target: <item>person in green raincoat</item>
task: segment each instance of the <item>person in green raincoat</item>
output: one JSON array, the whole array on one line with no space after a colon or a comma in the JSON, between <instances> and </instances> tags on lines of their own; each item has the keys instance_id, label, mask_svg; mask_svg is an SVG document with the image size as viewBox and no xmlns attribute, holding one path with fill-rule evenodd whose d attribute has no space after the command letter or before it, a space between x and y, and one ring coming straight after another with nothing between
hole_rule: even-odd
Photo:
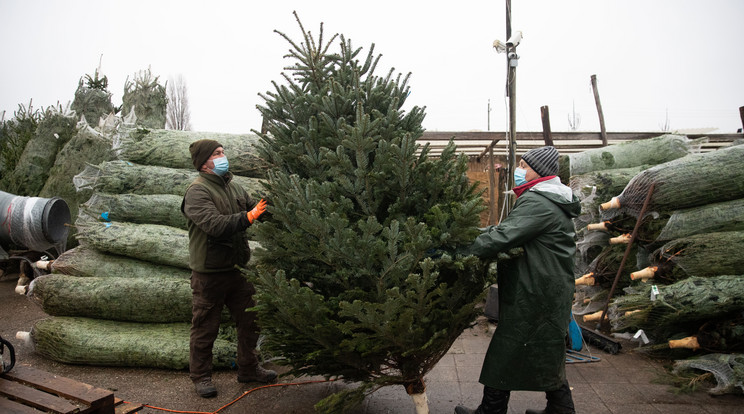
<instances>
[{"instance_id":1,"label":"person in green raincoat","mask_svg":"<svg viewBox=\"0 0 744 414\"><path fill-rule=\"evenodd\" d=\"M566 337L568 330L572 300L575 289L573 268L576 247L573 220L580 212L580 204L570 188L562 184L557 176L559 153L553 146L546 146L530 150L523 155L515 172L514 192L517 197L513 210L499 225L485 228L472 245L460 252L485 259L494 258L500 253L516 247L523 247L524 254L498 264L498 293L499 313L498 324L485 357L479 381L484 385L484 395L480 405L475 411L458 405L455 414L497 414L506 413L511 390L546 391L547 407L543 411L527 410L528 414L548 413L553 414L575 413L571 392L565 374Z\"/></svg>"}]
</instances>

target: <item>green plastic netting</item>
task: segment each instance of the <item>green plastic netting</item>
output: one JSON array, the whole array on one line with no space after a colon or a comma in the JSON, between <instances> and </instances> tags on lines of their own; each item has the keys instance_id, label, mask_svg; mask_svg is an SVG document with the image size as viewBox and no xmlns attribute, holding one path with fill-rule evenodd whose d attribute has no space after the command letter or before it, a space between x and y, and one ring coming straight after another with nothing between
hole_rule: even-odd
<instances>
[{"instance_id":1,"label":"green plastic netting","mask_svg":"<svg viewBox=\"0 0 744 414\"><path fill-rule=\"evenodd\" d=\"M129 129L126 134L122 134L121 141L117 149L120 158L139 164L194 170L188 146L193 142L202 139L214 139L223 145L230 164L230 170L237 175L253 177L265 177L266 165L258 156L255 147L260 138L255 134L234 134L155 129Z\"/></svg>"},{"instance_id":2,"label":"green plastic netting","mask_svg":"<svg viewBox=\"0 0 744 414\"><path fill-rule=\"evenodd\" d=\"M144 195L151 194L171 194L183 196L188 187L199 174L193 169L181 169L147 165L141 165L126 161L116 161L104 162L99 165L89 165L80 173L74 177L73 181L77 190L91 190L104 193L119 194L127 193ZM235 175L233 179L240 185L252 196L258 199L263 192L262 180L256 178L239 176Z\"/></svg>"},{"instance_id":3,"label":"green plastic netting","mask_svg":"<svg viewBox=\"0 0 744 414\"><path fill-rule=\"evenodd\" d=\"M128 257L158 264L187 269L189 268L188 234L186 230L155 224L142 224L122 222L98 222L85 217L79 217L76 223L78 237L82 245L99 251ZM257 242L249 241L250 247L254 250L260 246Z\"/></svg>"},{"instance_id":4,"label":"green plastic netting","mask_svg":"<svg viewBox=\"0 0 744 414\"><path fill-rule=\"evenodd\" d=\"M41 306L44 312L52 316L76 316L121 321L151 323L191 322L192 294L189 279L166 277L137 278L81 277L58 274L51 274L34 278L29 289L28 296Z\"/></svg>"},{"instance_id":5,"label":"green plastic netting","mask_svg":"<svg viewBox=\"0 0 744 414\"><path fill-rule=\"evenodd\" d=\"M75 317L51 317L37 321L31 331L31 336L36 352L52 360L64 363L104 366L139 367L174 369L187 369L189 365L189 339L190 323L157 324L151 323L137 323ZM213 353L213 363L216 368L230 368L236 364L237 344L218 337L214 344Z\"/></svg>"},{"instance_id":6,"label":"green plastic netting","mask_svg":"<svg viewBox=\"0 0 744 414\"><path fill-rule=\"evenodd\" d=\"M161 265L129 257L113 254L100 252L94 249L83 246L78 246L61 254L52 264L52 272L84 277L120 277L135 278L168 277L184 279L189 279L191 274L190 270L179 267Z\"/></svg>"},{"instance_id":7,"label":"green plastic netting","mask_svg":"<svg viewBox=\"0 0 744 414\"><path fill-rule=\"evenodd\" d=\"M82 245L100 251L129 257L154 263L187 269L189 259L188 246L189 240L187 231L167 226L148 224L140 224L121 222L109 222L103 223L80 217L76 220L77 236Z\"/></svg>"},{"instance_id":8,"label":"green plastic netting","mask_svg":"<svg viewBox=\"0 0 744 414\"><path fill-rule=\"evenodd\" d=\"M99 192L93 194L90 199L81 205L81 210L89 216L94 217L101 221L111 221L147 224L159 224L186 230L186 219L180 209L183 197L178 195L164 194L141 195L137 194L112 194Z\"/></svg>"}]
</instances>

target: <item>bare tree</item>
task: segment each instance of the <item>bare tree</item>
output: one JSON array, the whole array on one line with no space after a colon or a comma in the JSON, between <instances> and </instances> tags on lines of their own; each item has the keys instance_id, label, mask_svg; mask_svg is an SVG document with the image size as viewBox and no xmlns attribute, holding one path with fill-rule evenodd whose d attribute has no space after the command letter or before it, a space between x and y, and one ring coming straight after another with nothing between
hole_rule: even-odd
<instances>
[{"instance_id":1,"label":"bare tree","mask_svg":"<svg viewBox=\"0 0 744 414\"><path fill-rule=\"evenodd\" d=\"M664 123L659 125L661 132L665 132L666 133L671 131L671 126L669 117L668 112L668 107L666 110L666 114Z\"/></svg>"},{"instance_id":2,"label":"bare tree","mask_svg":"<svg viewBox=\"0 0 744 414\"><path fill-rule=\"evenodd\" d=\"M575 110L575 103L573 103L572 112L573 113L568 115L568 120L571 131L574 131L578 130L581 120L580 114L577 114Z\"/></svg>"},{"instance_id":3,"label":"bare tree","mask_svg":"<svg viewBox=\"0 0 744 414\"><path fill-rule=\"evenodd\" d=\"M183 76L179 74L174 80L172 76L167 84L167 92L168 100L166 122L166 128L174 130L182 130L186 131L191 130L190 117L190 112L187 87Z\"/></svg>"}]
</instances>

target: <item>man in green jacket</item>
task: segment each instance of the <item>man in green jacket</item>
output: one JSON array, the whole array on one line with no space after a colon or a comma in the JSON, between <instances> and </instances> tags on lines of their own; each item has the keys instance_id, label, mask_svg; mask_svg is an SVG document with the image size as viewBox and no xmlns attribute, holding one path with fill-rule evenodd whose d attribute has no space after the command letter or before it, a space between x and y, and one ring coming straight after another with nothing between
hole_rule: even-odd
<instances>
[{"instance_id":1,"label":"man in green jacket","mask_svg":"<svg viewBox=\"0 0 744 414\"><path fill-rule=\"evenodd\" d=\"M573 294L575 289L573 268L575 248L573 219L580 213L579 201L568 187L562 184L557 176L559 153L553 146L546 146L525 152L515 170L515 193L517 200L511 213L498 226L488 226L464 252L486 259L495 258L498 253L517 247L524 248L524 254L498 264L498 293L499 313L498 324L485 357L479 381L484 385L484 395L480 405L475 411L459 405L455 410L455 414L497 414L506 413L511 390L546 391L547 408L541 411L527 410L528 414L564 414L575 413L570 389L565 374L565 349Z\"/></svg>"},{"instance_id":2,"label":"man in green jacket","mask_svg":"<svg viewBox=\"0 0 744 414\"><path fill-rule=\"evenodd\" d=\"M254 286L244 278L238 268L246 265L250 257L250 251L246 230L265 210L265 200L255 203L243 188L233 181L223 146L215 140L203 139L190 144L193 165L200 174L188 188L182 202L181 210L187 219L189 235L189 265L192 270L191 281L193 298L190 340L190 377L198 394L205 398L217 396L217 389L211 381L213 346L218 335L223 307L227 306L237 327L238 345L238 382L272 382L277 376L276 372L262 368L255 353L255 349L259 335L255 313L245 310L255 305L252 296L255 292Z\"/></svg>"}]
</instances>

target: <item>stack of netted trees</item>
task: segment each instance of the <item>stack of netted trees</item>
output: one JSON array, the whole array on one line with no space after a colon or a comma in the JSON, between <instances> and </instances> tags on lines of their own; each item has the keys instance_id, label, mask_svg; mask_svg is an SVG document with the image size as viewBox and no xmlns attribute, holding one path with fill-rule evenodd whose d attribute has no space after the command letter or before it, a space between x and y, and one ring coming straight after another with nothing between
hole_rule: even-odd
<instances>
[{"instance_id":1,"label":"stack of netted trees","mask_svg":"<svg viewBox=\"0 0 744 414\"><path fill-rule=\"evenodd\" d=\"M699 143L678 135L664 135L652 139L632 141L625 143L563 156L560 160L561 180L568 183L581 201L582 211L575 224L579 238L577 242L577 270L580 274L593 273L595 284L601 286L586 290L590 293L595 293L601 287L608 288L614 278L625 250L622 239L613 239L611 233L592 231L593 225L602 221L601 204L620 193L635 176L654 165L665 163L698 151ZM635 219L616 220L613 228L632 229ZM629 258L633 263L626 263L626 267L635 266L636 253ZM582 309L575 309L578 314L583 314ZM631 231L625 231L614 235L618 236ZM596 304L587 309L591 310Z\"/></svg>"},{"instance_id":2,"label":"stack of netted trees","mask_svg":"<svg viewBox=\"0 0 744 414\"><path fill-rule=\"evenodd\" d=\"M198 174L191 163L188 145L195 140L208 137L218 140L224 145L233 169L253 175L234 177L254 196L259 197L261 169L256 168L252 148L258 138L254 135L233 135L175 131L136 129L120 123L104 133L107 141L116 143L114 148L108 147L118 157L88 166L72 179L77 191L88 195L88 199L80 205L74 231L80 245L66 252L49 264L51 274L34 279L28 294L52 317L36 323L30 335L39 354L60 362L82 364L151 367L181 369L188 367L189 331L192 303L188 264L188 236L185 219L180 212L181 199L187 187ZM234 366L237 344L231 338L235 333L225 312L223 332L215 344L214 361L216 367Z\"/></svg>"},{"instance_id":3,"label":"stack of netted trees","mask_svg":"<svg viewBox=\"0 0 744 414\"><path fill-rule=\"evenodd\" d=\"M619 274L618 287L611 299L607 316L614 332L636 332L642 329L651 342L644 350L679 356L718 353L735 353L744 351L744 258L741 251L744 246L744 153L744 145L734 145L706 153L694 153L644 169L633 176L622 190L609 197L605 191L602 205L587 215L600 217L594 224L577 221L581 261L577 261L578 271L587 275L577 279L577 301L573 310L587 319L606 303L607 291ZM619 265L635 228L636 234L623 270L619 272ZM571 177L572 184L582 181L577 177ZM595 208L597 203L591 199L588 204ZM604 190L597 188L592 193L597 194ZM641 217L644 202L647 210Z\"/></svg>"}]
</instances>

